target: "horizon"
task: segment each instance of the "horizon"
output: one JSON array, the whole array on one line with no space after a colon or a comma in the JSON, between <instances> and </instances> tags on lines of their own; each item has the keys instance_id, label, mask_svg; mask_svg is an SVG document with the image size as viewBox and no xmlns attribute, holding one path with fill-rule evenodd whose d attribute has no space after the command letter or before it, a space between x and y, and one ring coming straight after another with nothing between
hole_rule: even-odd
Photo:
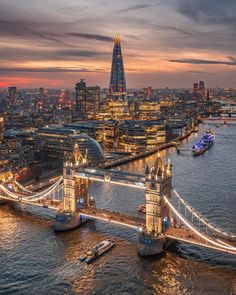
<instances>
[{"instance_id":1,"label":"horizon","mask_svg":"<svg viewBox=\"0 0 236 295\"><path fill-rule=\"evenodd\" d=\"M13 85L19 88L32 88L43 87L53 89L72 89L81 78L85 79L88 85L97 85L108 89L110 76L114 38L116 32L120 33L127 87L139 89L150 85L154 88L160 89L165 87L180 89L192 88L194 82L203 80L207 88L235 88L236 62L236 41L234 37L234 24L236 20L236 4L229 0L223 3L217 1L201 0L196 3L192 0L162 1L147 0L144 5L140 0L131 0L115 3L105 0L91 0L90 3L83 2L59 0L55 8L51 0L44 0L43 4L26 0L20 2L15 0L3 0L0 4L0 8L2 12L0 20L0 59L1 63L0 72L0 88L6 88Z\"/></svg>"}]
</instances>

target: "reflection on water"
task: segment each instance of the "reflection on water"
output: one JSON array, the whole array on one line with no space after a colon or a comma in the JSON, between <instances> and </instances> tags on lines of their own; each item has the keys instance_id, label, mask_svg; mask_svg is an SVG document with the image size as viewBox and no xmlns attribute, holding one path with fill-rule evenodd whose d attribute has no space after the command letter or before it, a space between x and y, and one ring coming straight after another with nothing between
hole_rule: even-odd
<instances>
[{"instance_id":1,"label":"reflection on water","mask_svg":"<svg viewBox=\"0 0 236 295\"><path fill-rule=\"evenodd\" d=\"M5 205L0 207L0 294L128 294L234 294L236 283L236 258L231 256L198 248L190 245L178 244L164 255L160 257L142 258L137 254L136 245L136 233L132 230L96 221L90 221L79 229L65 233L54 234L50 222L30 216ZM236 233L235 219L236 201L236 175L235 171L236 163L235 151L236 141L236 126L222 126L216 129L217 133L214 146L206 153L198 157L194 157L188 152L182 152L176 155L175 149L160 152L166 161L169 157L173 164L173 183L176 189L197 209L217 224ZM90 189L90 195L96 199L98 207L106 208L130 214L137 215L136 207L144 201L144 192L132 188L116 187L109 184L93 183ZM90 265L82 264L78 258L81 253L107 237L115 238L118 244L109 252ZM156 155L151 156L125 165L120 169L142 174L147 163L152 165L155 161ZM183 143L183 147L191 147L201 134L194 135ZM208 129L206 125L202 125L202 129Z\"/></svg>"}]
</instances>

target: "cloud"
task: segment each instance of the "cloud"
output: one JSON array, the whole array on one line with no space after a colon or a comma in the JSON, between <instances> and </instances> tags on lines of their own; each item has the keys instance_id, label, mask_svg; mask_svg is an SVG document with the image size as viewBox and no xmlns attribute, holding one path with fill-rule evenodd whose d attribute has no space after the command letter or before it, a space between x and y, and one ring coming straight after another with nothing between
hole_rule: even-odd
<instances>
[{"instance_id":1,"label":"cloud","mask_svg":"<svg viewBox=\"0 0 236 295\"><path fill-rule=\"evenodd\" d=\"M189 72L187 73L200 74L207 74L207 72L203 71L195 71L191 70L186 72Z\"/></svg>"},{"instance_id":2,"label":"cloud","mask_svg":"<svg viewBox=\"0 0 236 295\"><path fill-rule=\"evenodd\" d=\"M67 35L75 37L83 38L93 40L95 40L107 42L113 42L114 39L111 37L98 34L94 34L82 33L75 33L71 32L73 33L67 33Z\"/></svg>"},{"instance_id":3,"label":"cloud","mask_svg":"<svg viewBox=\"0 0 236 295\"><path fill-rule=\"evenodd\" d=\"M236 23L236 0L223 0L225 1L217 0L197 0L199 1L191 0L178 0L177 5L177 11L187 17L195 21L210 24L214 24L235 25Z\"/></svg>"},{"instance_id":4,"label":"cloud","mask_svg":"<svg viewBox=\"0 0 236 295\"><path fill-rule=\"evenodd\" d=\"M61 40L61 33L59 29L61 26L61 24L46 22L42 24L42 23L36 21L34 22L30 21L10 20L12 21L4 20L0 20L0 36L10 38L18 38L33 39L38 40L43 39L47 41L53 41L53 43L62 44L60 45L72 46Z\"/></svg>"},{"instance_id":5,"label":"cloud","mask_svg":"<svg viewBox=\"0 0 236 295\"><path fill-rule=\"evenodd\" d=\"M121 13L128 12L136 10L144 9L150 7L150 5L144 4L138 4L140 5L136 5L125 8L121 10L117 11L117 13Z\"/></svg>"},{"instance_id":6,"label":"cloud","mask_svg":"<svg viewBox=\"0 0 236 295\"><path fill-rule=\"evenodd\" d=\"M88 68L66 68L58 67L32 68L22 68L18 67L14 68L6 67L0 67L0 72L16 72L35 73L41 73L45 72L50 73L54 73L77 72L105 72L105 70L103 69L94 69L92 70Z\"/></svg>"},{"instance_id":7,"label":"cloud","mask_svg":"<svg viewBox=\"0 0 236 295\"><path fill-rule=\"evenodd\" d=\"M40 50L36 47L30 49L28 48L17 47L13 48L3 47L0 50L0 61L23 61L50 60L67 60L74 61L88 58L93 60L104 59L105 57L111 55L104 52L93 50L77 50L64 48L58 49L40 49Z\"/></svg>"},{"instance_id":8,"label":"cloud","mask_svg":"<svg viewBox=\"0 0 236 295\"><path fill-rule=\"evenodd\" d=\"M231 60L227 61L210 60L200 59L190 59L186 58L180 59L172 59L168 61L171 62L176 63L193 64L197 64L214 65L225 65L236 66L236 61L233 57L234 60L233 61L231 56Z\"/></svg>"},{"instance_id":9,"label":"cloud","mask_svg":"<svg viewBox=\"0 0 236 295\"><path fill-rule=\"evenodd\" d=\"M102 52L91 51L87 50L60 50L55 53L59 54L61 56L67 56L84 57L94 57L103 56L106 54Z\"/></svg>"},{"instance_id":10,"label":"cloud","mask_svg":"<svg viewBox=\"0 0 236 295\"><path fill-rule=\"evenodd\" d=\"M142 40L140 38L134 35L130 34L126 34L125 36L130 39L133 40Z\"/></svg>"}]
</instances>

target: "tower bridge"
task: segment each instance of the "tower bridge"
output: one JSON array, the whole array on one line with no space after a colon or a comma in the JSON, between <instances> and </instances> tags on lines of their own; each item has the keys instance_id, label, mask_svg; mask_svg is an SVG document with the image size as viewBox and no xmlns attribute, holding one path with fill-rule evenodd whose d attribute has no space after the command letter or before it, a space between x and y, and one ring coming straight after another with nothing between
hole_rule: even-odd
<instances>
[{"instance_id":1,"label":"tower bridge","mask_svg":"<svg viewBox=\"0 0 236 295\"><path fill-rule=\"evenodd\" d=\"M134 174L118 170L111 170L86 167L82 161L78 147L76 144L73 151L67 155L64 162L63 173L63 177L56 179L54 183L47 188L36 192L28 189L12 179L8 179L0 184L0 199L11 202L27 204L52 209L56 211L54 229L58 231L62 231L75 228L89 219L99 220L120 226L124 226L138 231L138 252L144 256L158 254L166 250L169 245L174 241L181 241L214 250L236 255L236 235L229 233L213 224L203 216L186 201L172 186L172 167L170 163L164 164L160 157L158 157L153 167L146 167L145 175ZM125 186L143 190L145 194L146 206L146 213L144 218L140 218L117 212L96 208L96 204L94 200L89 198L88 191L89 185L91 181L107 182L112 184ZM63 189L63 198L57 197Z\"/></svg>"}]
</instances>

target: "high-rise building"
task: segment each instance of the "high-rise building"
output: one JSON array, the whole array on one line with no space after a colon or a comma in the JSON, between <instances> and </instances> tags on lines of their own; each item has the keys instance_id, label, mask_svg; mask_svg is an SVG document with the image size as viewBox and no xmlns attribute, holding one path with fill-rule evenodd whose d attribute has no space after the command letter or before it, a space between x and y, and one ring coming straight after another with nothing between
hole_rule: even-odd
<instances>
[{"instance_id":1,"label":"high-rise building","mask_svg":"<svg viewBox=\"0 0 236 295\"><path fill-rule=\"evenodd\" d=\"M13 86L15 87L9 87L8 90L8 104L9 106L12 105L16 104L17 98L17 87Z\"/></svg>"},{"instance_id":2,"label":"high-rise building","mask_svg":"<svg viewBox=\"0 0 236 295\"><path fill-rule=\"evenodd\" d=\"M86 82L82 79L77 83L75 88L76 92L76 112L80 120L85 118L86 108Z\"/></svg>"},{"instance_id":3,"label":"high-rise building","mask_svg":"<svg viewBox=\"0 0 236 295\"><path fill-rule=\"evenodd\" d=\"M0 145L2 143L3 139L4 125L4 118L2 117L0 117Z\"/></svg>"},{"instance_id":4,"label":"high-rise building","mask_svg":"<svg viewBox=\"0 0 236 295\"><path fill-rule=\"evenodd\" d=\"M98 86L92 86L86 87L86 83L83 79L78 83L77 83L75 88L76 90L76 112L79 120L80 119L85 119L92 115L92 116L99 113L100 101L100 87Z\"/></svg>"},{"instance_id":5,"label":"high-rise building","mask_svg":"<svg viewBox=\"0 0 236 295\"><path fill-rule=\"evenodd\" d=\"M44 97L44 89L45 88L41 87L39 89L40 98Z\"/></svg>"},{"instance_id":6,"label":"high-rise building","mask_svg":"<svg viewBox=\"0 0 236 295\"><path fill-rule=\"evenodd\" d=\"M122 55L120 38L119 34L115 34L115 39L113 53L112 64L110 81L109 90L110 94L115 94L117 95L122 94L127 91L126 90L125 72L124 70L123 59Z\"/></svg>"},{"instance_id":7,"label":"high-rise building","mask_svg":"<svg viewBox=\"0 0 236 295\"><path fill-rule=\"evenodd\" d=\"M193 90L195 94L198 92L198 82L197 82L193 84Z\"/></svg>"},{"instance_id":8,"label":"high-rise building","mask_svg":"<svg viewBox=\"0 0 236 295\"><path fill-rule=\"evenodd\" d=\"M73 102L72 99L70 91L65 90L61 90L59 93L57 100L57 108L60 109L71 109L72 107Z\"/></svg>"},{"instance_id":9,"label":"high-rise building","mask_svg":"<svg viewBox=\"0 0 236 295\"><path fill-rule=\"evenodd\" d=\"M98 86L91 86L86 88L86 113L90 112L91 113L97 114L99 113L100 99L100 87Z\"/></svg>"},{"instance_id":10,"label":"high-rise building","mask_svg":"<svg viewBox=\"0 0 236 295\"><path fill-rule=\"evenodd\" d=\"M205 83L202 81L200 81L199 84L199 90L205 90Z\"/></svg>"},{"instance_id":11,"label":"high-rise building","mask_svg":"<svg viewBox=\"0 0 236 295\"><path fill-rule=\"evenodd\" d=\"M203 99L206 95L205 87L205 83L202 81L200 81L199 84L199 90L198 91L199 95L203 97Z\"/></svg>"}]
</instances>

